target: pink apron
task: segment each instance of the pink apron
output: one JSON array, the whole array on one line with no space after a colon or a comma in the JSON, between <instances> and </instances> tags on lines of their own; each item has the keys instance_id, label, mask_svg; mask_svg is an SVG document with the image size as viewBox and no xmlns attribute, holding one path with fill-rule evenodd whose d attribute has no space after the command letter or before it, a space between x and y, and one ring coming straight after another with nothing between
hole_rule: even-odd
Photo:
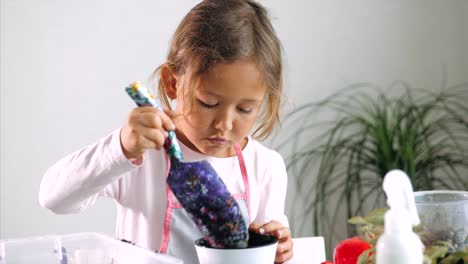
<instances>
[{"instance_id":1,"label":"pink apron","mask_svg":"<svg viewBox=\"0 0 468 264\"><path fill-rule=\"evenodd\" d=\"M184 264L198 264L198 260L193 242L203 236L181 205L177 200L166 183L166 193L167 203L164 221L163 235L161 245L159 252L168 254L184 260ZM250 190L247 172L241 149L236 143L234 146L240 166L245 192L241 193L233 194L241 210L244 217L245 223L250 223ZM167 176L170 168L169 160L167 158Z\"/></svg>"}]
</instances>

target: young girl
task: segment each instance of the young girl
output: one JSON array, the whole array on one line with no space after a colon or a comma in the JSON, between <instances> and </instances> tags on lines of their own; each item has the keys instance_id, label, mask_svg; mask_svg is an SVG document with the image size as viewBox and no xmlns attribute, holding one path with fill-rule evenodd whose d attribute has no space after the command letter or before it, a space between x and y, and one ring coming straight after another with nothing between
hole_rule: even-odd
<instances>
[{"instance_id":1,"label":"young girl","mask_svg":"<svg viewBox=\"0 0 468 264\"><path fill-rule=\"evenodd\" d=\"M158 252L170 254L182 259L187 263L198 263L193 242L202 236L196 226L167 188L166 181L168 164L163 145L169 130L175 130L184 156L185 161L208 160L236 199L250 225L250 229L256 232L271 234L279 239L275 261L280 263L292 258L292 242L287 220L284 211L287 177L283 159L278 153L263 146L255 140L267 138L278 123L278 114L282 90L282 67L280 43L275 33L264 8L252 0L205 0L198 4L185 16L175 33L166 62L154 72L159 81L158 88L159 98L167 110L163 112L153 107L137 107L131 111L124 125L99 141L68 155L49 168L42 180L39 197L41 205L56 213L63 214L80 212L93 204L98 197L103 196L115 199L117 206L116 237ZM170 100L177 100L176 108L171 110Z\"/></svg>"}]
</instances>

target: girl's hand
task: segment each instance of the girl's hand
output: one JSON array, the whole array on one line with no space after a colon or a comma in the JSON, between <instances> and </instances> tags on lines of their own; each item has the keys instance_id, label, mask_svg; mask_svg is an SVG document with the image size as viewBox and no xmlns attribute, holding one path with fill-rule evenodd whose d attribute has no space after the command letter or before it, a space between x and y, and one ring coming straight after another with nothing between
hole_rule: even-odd
<instances>
[{"instance_id":1,"label":"girl's hand","mask_svg":"<svg viewBox=\"0 0 468 264\"><path fill-rule=\"evenodd\" d=\"M276 252L275 263L282 263L292 258L293 254L293 249L292 251L293 245L290 229L286 227L283 227L281 223L277 221L272 221L263 225L259 225L254 223L250 225L249 229L257 233L264 234L268 234L276 237L279 241Z\"/></svg>"},{"instance_id":2,"label":"girl's hand","mask_svg":"<svg viewBox=\"0 0 468 264\"><path fill-rule=\"evenodd\" d=\"M165 140L168 136L168 130L175 130L175 125L170 116L171 112L164 112L152 106L144 107L138 107L133 109L130 113L121 131L120 140L123 152L127 159L136 159L141 157L146 149L161 149Z\"/></svg>"}]
</instances>

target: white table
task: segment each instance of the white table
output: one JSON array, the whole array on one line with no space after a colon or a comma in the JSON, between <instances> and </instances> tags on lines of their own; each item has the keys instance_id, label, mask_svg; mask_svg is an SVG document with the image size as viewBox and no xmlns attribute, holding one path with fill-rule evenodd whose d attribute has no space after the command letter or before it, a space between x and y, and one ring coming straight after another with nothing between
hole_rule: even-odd
<instances>
[{"instance_id":1,"label":"white table","mask_svg":"<svg viewBox=\"0 0 468 264\"><path fill-rule=\"evenodd\" d=\"M322 237L305 237L301 238L293 238L293 258L286 263L288 264L319 264L326 260L326 256L324 238Z\"/></svg>"}]
</instances>

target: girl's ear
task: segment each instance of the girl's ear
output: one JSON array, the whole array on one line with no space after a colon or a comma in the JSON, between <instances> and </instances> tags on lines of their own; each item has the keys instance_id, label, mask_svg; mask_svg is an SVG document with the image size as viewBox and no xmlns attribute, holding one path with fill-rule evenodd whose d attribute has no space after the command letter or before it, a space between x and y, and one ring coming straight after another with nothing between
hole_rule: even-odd
<instances>
[{"instance_id":1,"label":"girl's ear","mask_svg":"<svg viewBox=\"0 0 468 264\"><path fill-rule=\"evenodd\" d=\"M168 65L164 64L161 68L160 73L160 79L164 87L166 93L169 98L173 100L177 98L177 81L176 77L173 72Z\"/></svg>"}]
</instances>

